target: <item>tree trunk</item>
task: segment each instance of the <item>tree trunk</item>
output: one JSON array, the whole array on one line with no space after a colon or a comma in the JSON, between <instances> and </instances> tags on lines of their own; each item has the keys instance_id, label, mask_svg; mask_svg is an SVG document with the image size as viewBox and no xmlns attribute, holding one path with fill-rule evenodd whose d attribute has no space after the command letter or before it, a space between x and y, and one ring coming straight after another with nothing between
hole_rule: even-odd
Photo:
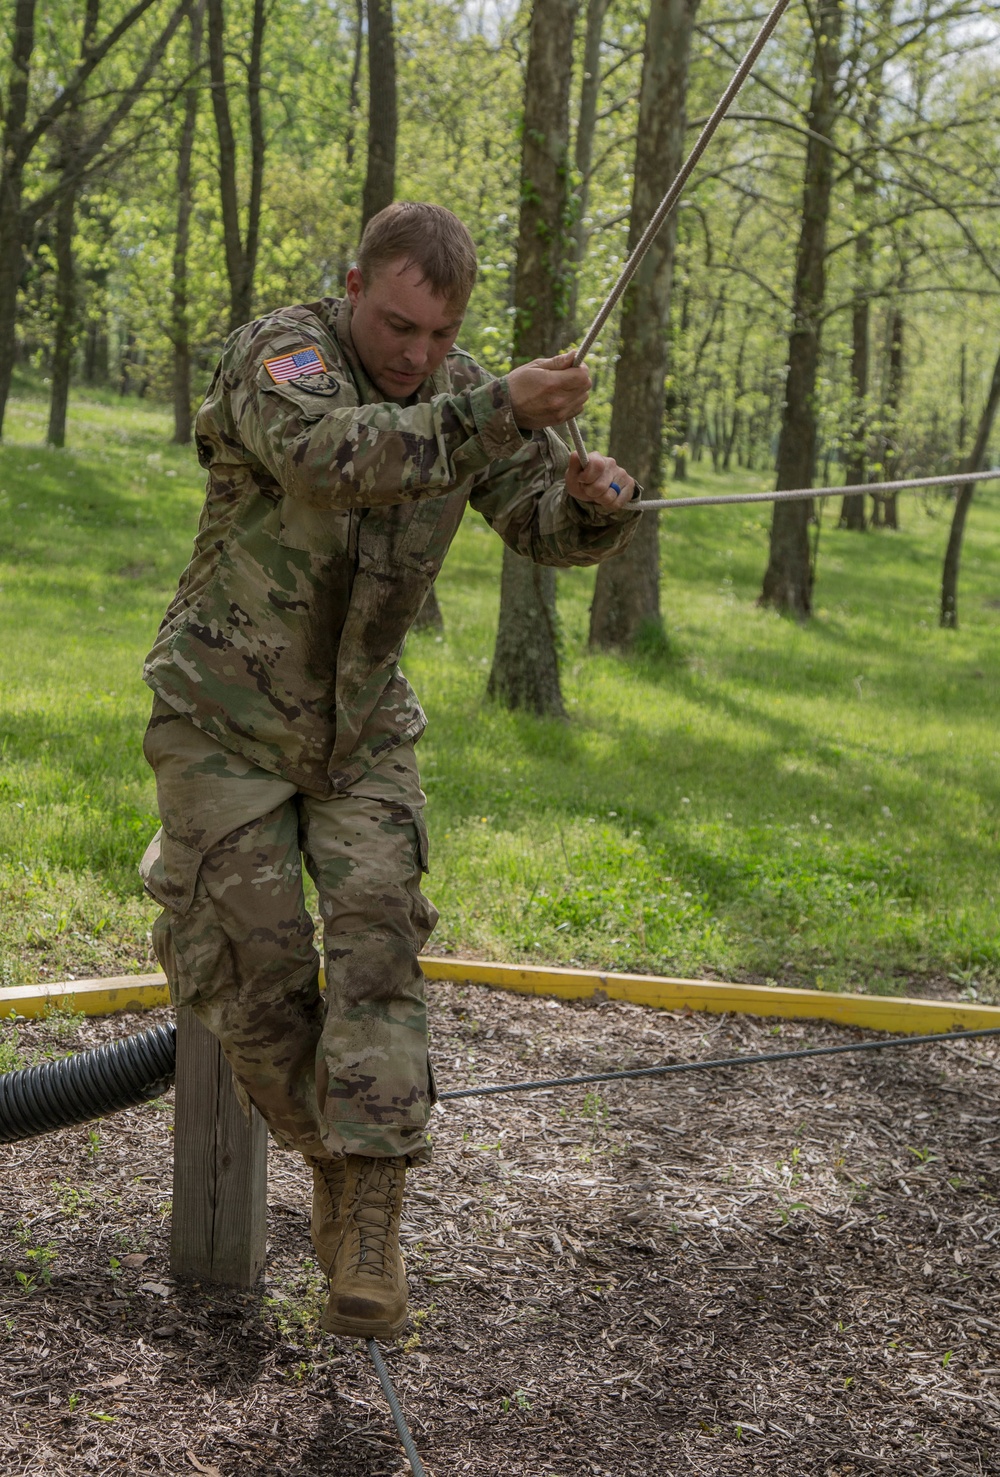
<instances>
[{"instance_id":1,"label":"tree trunk","mask_svg":"<svg viewBox=\"0 0 1000 1477\"><path fill-rule=\"evenodd\" d=\"M680 376L675 374L671 378L665 393L665 413L674 448L673 479L677 481L687 481L688 441L690 422L690 375ZM683 284L680 290L679 340L685 343L689 330L690 308L690 290Z\"/></svg>"},{"instance_id":2,"label":"tree trunk","mask_svg":"<svg viewBox=\"0 0 1000 1477\"><path fill-rule=\"evenodd\" d=\"M225 21L223 0L207 0L209 74L219 153L220 198L226 267L230 294L229 328L232 330L251 320L265 153L265 142L260 100L262 54L266 17L264 0L254 0L250 55L247 61L247 93L251 152L250 187L245 238L241 231L238 179L238 154L229 105L226 75Z\"/></svg>"},{"instance_id":3,"label":"tree trunk","mask_svg":"<svg viewBox=\"0 0 1000 1477\"><path fill-rule=\"evenodd\" d=\"M70 383L74 350L77 301L74 238L77 193L75 188L68 186L60 197L56 214L55 247L56 273L55 328L52 361L49 418L46 438L48 445L64 447Z\"/></svg>"},{"instance_id":4,"label":"tree trunk","mask_svg":"<svg viewBox=\"0 0 1000 1477\"><path fill-rule=\"evenodd\" d=\"M532 563L505 546L501 582L501 610L492 668L487 689L489 695L513 710L522 709L540 716L565 717L560 685L556 612L556 585L554 569Z\"/></svg>"},{"instance_id":5,"label":"tree trunk","mask_svg":"<svg viewBox=\"0 0 1000 1477\"><path fill-rule=\"evenodd\" d=\"M840 0L821 0L815 23L815 40L801 224L793 290L793 324L789 341L785 395L777 458L776 482L777 490L812 486L817 434L816 381L819 361L821 321L825 288L825 247L833 178L833 153L830 147L835 119L835 91L843 17ZM809 545L809 527L814 515L814 502L812 498L773 505L769 561L759 602L804 619L810 615L813 577Z\"/></svg>"},{"instance_id":6,"label":"tree trunk","mask_svg":"<svg viewBox=\"0 0 1000 1477\"><path fill-rule=\"evenodd\" d=\"M359 104L359 93L364 44L365 18L365 0L355 0L355 24L351 74L349 82L346 132L345 137L345 164L348 171L352 169L355 156L357 119Z\"/></svg>"},{"instance_id":7,"label":"tree trunk","mask_svg":"<svg viewBox=\"0 0 1000 1477\"><path fill-rule=\"evenodd\" d=\"M868 297L856 297L852 310L852 332L850 438L845 468L845 480L849 486L866 482L866 460L868 370L870 305ZM839 526L849 530L863 532L867 526L865 493L847 495L842 499ZM859 236L856 248L856 282L861 276L862 242L867 246L866 257L870 261L870 234L865 230Z\"/></svg>"},{"instance_id":8,"label":"tree trunk","mask_svg":"<svg viewBox=\"0 0 1000 1477\"><path fill-rule=\"evenodd\" d=\"M886 378L886 390L882 414L883 426L881 457L883 481L895 480L899 467L899 423L903 374L904 323L901 309L893 307L889 320L888 372ZM876 489L873 494L875 499L873 526L895 530L899 528L897 493L879 494Z\"/></svg>"},{"instance_id":9,"label":"tree trunk","mask_svg":"<svg viewBox=\"0 0 1000 1477\"><path fill-rule=\"evenodd\" d=\"M189 54L192 80L186 92L178 148L176 176L177 213L172 268L172 288L170 334L173 354L172 375L172 393L174 422L173 443L184 445L191 441L193 424L191 384L191 360L188 288L188 257L193 199L191 180L191 166L197 119L203 34L204 0L191 10Z\"/></svg>"},{"instance_id":10,"label":"tree trunk","mask_svg":"<svg viewBox=\"0 0 1000 1477\"><path fill-rule=\"evenodd\" d=\"M868 148L855 166L853 186L855 216L859 225L855 248L854 301L852 307L851 401L848 454L845 467L845 482L860 485L868 480L867 457L869 434L868 388L869 374L870 309L872 284L873 236L871 228L872 206L876 191L876 168L879 155L879 128L883 98L883 76L886 59L884 38L892 34L892 0L877 0L872 23L876 29L878 50L866 78L863 126ZM867 524L865 493L843 497L838 526L853 531L865 531Z\"/></svg>"},{"instance_id":11,"label":"tree trunk","mask_svg":"<svg viewBox=\"0 0 1000 1477\"><path fill-rule=\"evenodd\" d=\"M2 150L0 154L0 436L10 391L14 359L17 294L22 268L24 226L22 209L25 157L25 125L28 105L30 64L33 50L36 0L16 0L7 106L3 121Z\"/></svg>"},{"instance_id":12,"label":"tree trunk","mask_svg":"<svg viewBox=\"0 0 1000 1477\"><path fill-rule=\"evenodd\" d=\"M109 365L109 348L107 328L106 311L102 309L101 317L88 322L84 348L83 378L87 385L106 385L108 381Z\"/></svg>"},{"instance_id":13,"label":"tree trunk","mask_svg":"<svg viewBox=\"0 0 1000 1477\"><path fill-rule=\"evenodd\" d=\"M867 481L867 456L868 416L867 412L872 241L871 232L866 228L860 231L855 248L855 298L852 309L851 401L848 454L845 467L845 481L852 486ZM859 493L842 498L839 526L852 531L865 531L867 524L865 493ZM855 186L856 205L864 205L871 192L867 182L859 182Z\"/></svg>"},{"instance_id":14,"label":"tree trunk","mask_svg":"<svg viewBox=\"0 0 1000 1477\"><path fill-rule=\"evenodd\" d=\"M566 326L567 292L566 274L568 183L569 107L574 27L579 0L535 0L531 21L525 85L521 179L521 202L514 300L514 363L520 363L557 351ZM505 546L498 633L487 692L510 708L524 708L540 715L565 716L559 682L554 569L537 566Z\"/></svg>"},{"instance_id":15,"label":"tree trunk","mask_svg":"<svg viewBox=\"0 0 1000 1477\"><path fill-rule=\"evenodd\" d=\"M397 132L397 85L392 0L367 0L368 23L369 101L367 170L362 203L362 230L372 217L391 203L394 197Z\"/></svg>"},{"instance_id":16,"label":"tree trunk","mask_svg":"<svg viewBox=\"0 0 1000 1477\"><path fill-rule=\"evenodd\" d=\"M79 190L80 111L85 94L81 88L62 119L62 189L56 209L55 250L56 269L55 324L52 362L49 421L46 438L49 445L64 447L70 385L76 340L77 298L77 277L74 244L77 199ZM84 62L89 52L98 22L99 0L87 0L81 37L80 58Z\"/></svg>"},{"instance_id":17,"label":"tree trunk","mask_svg":"<svg viewBox=\"0 0 1000 1477\"><path fill-rule=\"evenodd\" d=\"M975 483L961 485L958 491L943 567L940 620L941 626L948 629L958 629L957 586L965 525L975 489ZM1000 400L1000 355L994 367L989 394L978 425L974 446L964 470L977 471L982 469Z\"/></svg>"},{"instance_id":18,"label":"tree trunk","mask_svg":"<svg viewBox=\"0 0 1000 1477\"><path fill-rule=\"evenodd\" d=\"M601 80L601 48L603 28L610 0L588 0L579 111L574 150L574 163L577 180L575 196L572 248L572 273L569 286L568 326L572 337L579 337L577 309L580 268L586 254L589 236L585 218L588 207L597 111Z\"/></svg>"},{"instance_id":19,"label":"tree trunk","mask_svg":"<svg viewBox=\"0 0 1000 1477\"><path fill-rule=\"evenodd\" d=\"M668 320L676 235L676 214L662 228L624 296L608 453L628 469L652 499L659 496L665 404L664 391L668 357ZM647 26L640 95L629 246L633 250L682 163L689 54L697 0L653 0ZM631 648L641 634L663 640L659 603L659 558L657 514L646 513L628 549L599 566L590 623L590 646Z\"/></svg>"}]
</instances>

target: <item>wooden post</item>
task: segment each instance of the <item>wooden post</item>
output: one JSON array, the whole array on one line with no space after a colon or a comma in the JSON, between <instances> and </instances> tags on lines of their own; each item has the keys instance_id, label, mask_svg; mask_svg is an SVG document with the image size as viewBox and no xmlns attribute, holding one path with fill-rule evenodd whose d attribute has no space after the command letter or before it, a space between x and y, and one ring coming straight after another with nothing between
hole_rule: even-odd
<instances>
[{"instance_id":1,"label":"wooden post","mask_svg":"<svg viewBox=\"0 0 1000 1477\"><path fill-rule=\"evenodd\" d=\"M248 1120L237 1098L230 1069L217 1039L201 1024L188 1006L177 1011L177 1052L172 1223L170 1254L171 1271L180 1276L244 1287L253 1286L265 1264L267 1157L267 1129L255 1108Z\"/></svg>"}]
</instances>

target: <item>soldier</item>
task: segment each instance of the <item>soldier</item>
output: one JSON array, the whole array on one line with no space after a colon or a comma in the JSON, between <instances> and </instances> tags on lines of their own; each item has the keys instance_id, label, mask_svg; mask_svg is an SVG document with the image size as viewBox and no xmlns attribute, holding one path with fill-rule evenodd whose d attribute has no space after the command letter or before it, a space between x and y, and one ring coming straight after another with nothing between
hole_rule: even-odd
<instances>
[{"instance_id":1,"label":"soldier","mask_svg":"<svg viewBox=\"0 0 1000 1477\"><path fill-rule=\"evenodd\" d=\"M311 1238L331 1287L322 1326L339 1335L392 1338L405 1326L408 1293L397 1241L405 1169L429 1158L427 1122L436 1095L428 1057L424 987L418 956L438 917L419 886L427 864L427 841L414 747L426 719L397 662L468 503L521 555L559 567L594 563L624 547L635 528L634 481L610 459L594 456L584 469L552 429L584 408L591 380L567 355L526 364L495 380L455 344L477 270L473 240L458 218L438 206L397 203L370 220L343 298L278 309L232 333L196 421L197 455L209 478L193 553L148 658L143 676L155 695L143 750L155 773L161 825L139 868L147 889L163 906L152 936L176 1006L189 1005L221 1042L242 1096L256 1104L280 1146L302 1153L314 1174ZM324 932L326 1000L318 990L319 961L302 886L302 862L316 885Z\"/></svg>"}]
</instances>

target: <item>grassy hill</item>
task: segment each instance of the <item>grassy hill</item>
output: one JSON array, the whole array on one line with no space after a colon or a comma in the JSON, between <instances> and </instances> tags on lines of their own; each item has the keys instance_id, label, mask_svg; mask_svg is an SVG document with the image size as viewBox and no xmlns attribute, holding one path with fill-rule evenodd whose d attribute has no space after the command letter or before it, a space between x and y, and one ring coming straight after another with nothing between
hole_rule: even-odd
<instances>
[{"instance_id":1,"label":"grassy hill","mask_svg":"<svg viewBox=\"0 0 1000 1477\"><path fill-rule=\"evenodd\" d=\"M903 531L856 536L835 530L836 508L827 506L819 549L816 619L805 629L755 608L766 548L769 508L704 509L668 515L661 529L668 652L625 660L586 652L586 623L594 573L576 570L559 577L568 725L507 714L483 701L496 617L501 544L470 515L439 582L446 632L413 635L403 663L431 718L421 749L433 858L427 889L443 915L435 946L485 956L873 990L944 990L1000 999L1000 918L997 907L1000 824L1000 494L985 488L972 510L960 597L961 631L939 632L935 608L948 509L937 499L901 498ZM155 824L153 787L139 750L148 702L139 667L189 550L201 499L201 476L191 450L169 446L166 414L135 401L75 400L66 452L43 448L46 406L26 394L13 403L0 463L0 982L18 983L152 967L147 934L153 913L134 871ZM766 478L740 473L723 478L696 467L689 490L766 487Z\"/></svg>"}]
</instances>

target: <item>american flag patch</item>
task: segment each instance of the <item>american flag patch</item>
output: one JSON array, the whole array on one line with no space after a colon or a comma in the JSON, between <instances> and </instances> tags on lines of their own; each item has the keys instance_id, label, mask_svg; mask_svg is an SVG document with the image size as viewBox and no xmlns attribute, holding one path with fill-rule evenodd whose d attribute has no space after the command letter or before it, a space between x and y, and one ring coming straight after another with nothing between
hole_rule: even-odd
<instances>
[{"instance_id":1,"label":"american flag patch","mask_svg":"<svg viewBox=\"0 0 1000 1477\"><path fill-rule=\"evenodd\" d=\"M326 372L326 367L318 351L313 345L294 352L265 361L264 365L275 384L305 376Z\"/></svg>"}]
</instances>

